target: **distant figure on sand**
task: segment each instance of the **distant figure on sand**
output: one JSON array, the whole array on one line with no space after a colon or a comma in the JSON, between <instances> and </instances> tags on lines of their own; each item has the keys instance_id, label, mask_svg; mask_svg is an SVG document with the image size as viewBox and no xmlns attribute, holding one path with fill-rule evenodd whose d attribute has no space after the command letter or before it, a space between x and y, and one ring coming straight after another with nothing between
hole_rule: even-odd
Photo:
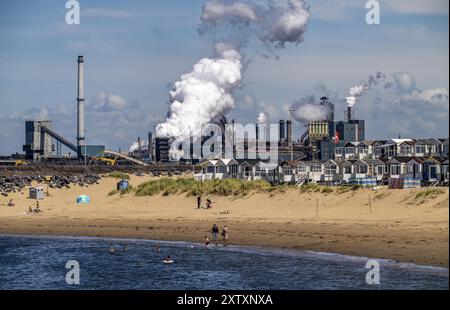
<instances>
[{"instance_id":1,"label":"distant figure on sand","mask_svg":"<svg viewBox=\"0 0 450 310\"><path fill-rule=\"evenodd\" d=\"M224 244L224 246L227 246L227 242L229 237L228 234L228 227L229 226L225 225L222 232L222 236Z\"/></svg>"},{"instance_id":2,"label":"distant figure on sand","mask_svg":"<svg viewBox=\"0 0 450 310\"><path fill-rule=\"evenodd\" d=\"M10 199L10 201L9 201L7 206L11 207L15 206L15 204L13 200L14 199Z\"/></svg>"},{"instance_id":3,"label":"distant figure on sand","mask_svg":"<svg viewBox=\"0 0 450 310\"><path fill-rule=\"evenodd\" d=\"M197 196L197 208L200 209L201 205L201 196L199 196L201 195Z\"/></svg>"},{"instance_id":4,"label":"distant figure on sand","mask_svg":"<svg viewBox=\"0 0 450 310\"><path fill-rule=\"evenodd\" d=\"M207 210L208 209L212 208L212 203L210 199L207 199L206 206Z\"/></svg>"},{"instance_id":5,"label":"distant figure on sand","mask_svg":"<svg viewBox=\"0 0 450 310\"><path fill-rule=\"evenodd\" d=\"M219 232L219 228L217 224L214 224L211 230L213 239L216 245L217 245L218 234Z\"/></svg>"},{"instance_id":6,"label":"distant figure on sand","mask_svg":"<svg viewBox=\"0 0 450 310\"><path fill-rule=\"evenodd\" d=\"M205 236L205 246L209 246L210 241L209 240L208 236Z\"/></svg>"}]
</instances>

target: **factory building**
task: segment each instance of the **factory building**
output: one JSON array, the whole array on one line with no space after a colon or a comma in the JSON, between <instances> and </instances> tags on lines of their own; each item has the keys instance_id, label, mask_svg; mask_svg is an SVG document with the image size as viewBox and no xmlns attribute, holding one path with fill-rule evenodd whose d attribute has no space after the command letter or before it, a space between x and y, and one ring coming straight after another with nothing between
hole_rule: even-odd
<instances>
[{"instance_id":1,"label":"factory building","mask_svg":"<svg viewBox=\"0 0 450 310\"><path fill-rule=\"evenodd\" d=\"M48 128L52 127L52 121L26 121L25 126L25 143L23 146L23 151L25 151L25 156L27 160L32 160L37 161L43 158L47 158L51 156L53 149L52 138L47 132L43 130L44 127Z\"/></svg>"},{"instance_id":2,"label":"factory building","mask_svg":"<svg viewBox=\"0 0 450 310\"><path fill-rule=\"evenodd\" d=\"M158 137L156 138L155 139L155 161L158 163L162 163L169 162L170 158L169 155L170 143L169 138L164 138Z\"/></svg>"},{"instance_id":3,"label":"factory building","mask_svg":"<svg viewBox=\"0 0 450 310\"><path fill-rule=\"evenodd\" d=\"M334 106L330 103L326 97L321 97L321 105L327 105L333 108L329 114L327 120L315 121L309 123L307 133L307 142L311 148L308 158L315 160L325 160L334 159L335 148L340 147L349 142L357 142L365 140L365 121L361 120L353 119L352 109L349 105L346 112L347 120L334 121Z\"/></svg>"}]
</instances>

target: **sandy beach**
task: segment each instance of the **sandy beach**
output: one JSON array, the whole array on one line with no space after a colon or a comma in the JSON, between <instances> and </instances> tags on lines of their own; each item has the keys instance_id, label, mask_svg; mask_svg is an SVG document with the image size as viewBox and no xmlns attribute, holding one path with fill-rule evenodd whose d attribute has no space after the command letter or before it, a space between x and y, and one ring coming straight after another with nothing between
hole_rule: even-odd
<instances>
[{"instance_id":1,"label":"sandy beach","mask_svg":"<svg viewBox=\"0 0 450 310\"><path fill-rule=\"evenodd\" d=\"M195 197L188 197L184 194L169 196L157 196L136 197L134 193L107 195L115 188L117 179L105 178L98 184L87 187L73 186L69 189L49 189L49 196L39 202L43 213L30 215L25 212L35 201L28 198L28 191L12 193L8 197L0 196L0 234L30 234L143 238L150 239L202 242L215 222L220 227L228 224L230 233L229 244L262 246L328 252L388 259L427 265L448 267L449 245L449 193L447 187L444 194L425 199L416 199L417 190L389 190L385 188L375 191L367 189L340 193L321 193L313 192L303 193L294 188L281 192L252 194L242 197L202 197L212 199L214 207L210 209L197 209ZM76 196L83 194L91 196L91 204L76 204ZM135 186L151 178L144 176L140 177L131 175L131 184ZM15 207L5 206L11 198L15 201Z\"/></svg>"}]
</instances>

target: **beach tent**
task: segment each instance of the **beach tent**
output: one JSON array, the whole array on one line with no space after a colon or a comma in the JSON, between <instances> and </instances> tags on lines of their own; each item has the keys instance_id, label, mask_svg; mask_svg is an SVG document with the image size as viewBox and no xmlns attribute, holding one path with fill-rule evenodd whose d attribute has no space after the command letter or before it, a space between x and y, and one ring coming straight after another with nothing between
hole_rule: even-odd
<instances>
[{"instance_id":1,"label":"beach tent","mask_svg":"<svg viewBox=\"0 0 450 310\"><path fill-rule=\"evenodd\" d=\"M90 201L90 197L86 195L80 195L81 196L78 196L76 201L78 202L76 203L89 203Z\"/></svg>"},{"instance_id":2,"label":"beach tent","mask_svg":"<svg viewBox=\"0 0 450 310\"><path fill-rule=\"evenodd\" d=\"M129 185L129 181L125 180L122 179L122 180L117 183L117 190L124 190L128 189Z\"/></svg>"}]
</instances>

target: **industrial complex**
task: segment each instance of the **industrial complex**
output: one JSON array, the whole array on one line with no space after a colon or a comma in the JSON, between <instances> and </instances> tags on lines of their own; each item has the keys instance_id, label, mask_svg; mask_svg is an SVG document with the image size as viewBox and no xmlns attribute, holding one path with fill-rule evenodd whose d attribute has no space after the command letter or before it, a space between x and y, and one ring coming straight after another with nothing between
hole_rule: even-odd
<instances>
[{"instance_id":1,"label":"industrial complex","mask_svg":"<svg viewBox=\"0 0 450 310\"><path fill-rule=\"evenodd\" d=\"M191 140L191 150L189 155L176 160L170 157L171 139L157 136L149 130L146 143L138 136L137 147L128 152L114 151L102 145L91 145L86 142L84 86L84 56L77 56L77 116L76 143L72 143L70 137L64 137L58 133L51 120L26 120L25 125L25 142L23 146L24 153L0 158L0 165L21 165L45 163L84 165L198 165L204 168L199 178L215 178L217 171L225 168L215 167L216 164L227 167L223 173L217 175L221 177L265 178L273 182L280 181L291 182L298 181L300 174L303 181L339 181L370 176L380 180L385 177L410 175L416 179L438 182L448 182L448 138L438 139L413 139L365 140L365 121L356 117L352 110L352 106L348 105L345 120L335 120L334 104L326 97L321 97L317 104L324 106L330 111L324 119L309 122L303 134L297 140L293 136L292 120L278 120L278 142L276 146L277 167L269 166L262 168L264 161L258 160L258 151L261 150L260 139L262 127L259 123L255 124L255 138L244 138L241 148L237 147L234 135L234 119L230 124L224 116L215 122L222 129L222 147L226 140L232 141L233 155L226 159L225 152L208 157L199 152L199 156L193 157L194 148ZM228 125L233 127L233 138L224 136ZM210 137L205 134L201 140L201 146ZM269 142L265 142L267 150L271 151ZM63 154L62 150L63 146L70 151ZM225 171L234 171L233 175ZM229 168L230 159L233 166Z\"/></svg>"}]
</instances>

